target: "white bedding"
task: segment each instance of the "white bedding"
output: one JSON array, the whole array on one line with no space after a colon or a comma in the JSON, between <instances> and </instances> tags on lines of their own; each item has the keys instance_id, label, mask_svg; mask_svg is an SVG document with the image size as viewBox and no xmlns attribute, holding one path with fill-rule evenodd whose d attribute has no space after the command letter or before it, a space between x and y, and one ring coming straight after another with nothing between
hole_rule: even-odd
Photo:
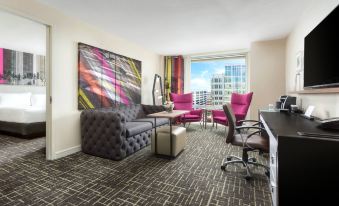
<instances>
[{"instance_id":1,"label":"white bedding","mask_svg":"<svg viewBox=\"0 0 339 206\"><path fill-rule=\"evenodd\" d=\"M30 106L1 106L0 104L0 121L10 122L23 123L44 122L46 121L46 113L45 108Z\"/></svg>"}]
</instances>

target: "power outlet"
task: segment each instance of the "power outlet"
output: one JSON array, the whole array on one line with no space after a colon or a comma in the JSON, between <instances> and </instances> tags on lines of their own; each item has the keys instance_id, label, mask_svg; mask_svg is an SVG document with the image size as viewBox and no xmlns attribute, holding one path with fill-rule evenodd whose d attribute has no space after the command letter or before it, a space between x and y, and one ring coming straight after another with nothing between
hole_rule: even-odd
<instances>
[{"instance_id":1,"label":"power outlet","mask_svg":"<svg viewBox=\"0 0 339 206\"><path fill-rule=\"evenodd\" d=\"M325 113L326 118L330 118L330 112L326 110Z\"/></svg>"}]
</instances>

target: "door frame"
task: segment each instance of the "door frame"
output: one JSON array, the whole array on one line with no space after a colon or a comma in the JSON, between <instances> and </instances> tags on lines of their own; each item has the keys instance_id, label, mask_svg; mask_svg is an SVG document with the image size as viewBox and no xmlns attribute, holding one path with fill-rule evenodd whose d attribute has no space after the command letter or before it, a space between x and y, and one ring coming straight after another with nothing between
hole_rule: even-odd
<instances>
[{"instance_id":1,"label":"door frame","mask_svg":"<svg viewBox=\"0 0 339 206\"><path fill-rule=\"evenodd\" d=\"M0 5L0 10L32 21L45 26L46 28L46 38L45 36L46 44L46 52L45 65L46 87L46 140L46 151L45 155L47 160L52 160L54 155L53 154L53 149L52 126L52 82L52 55L52 26L46 23L33 18L23 13L8 8Z\"/></svg>"}]
</instances>

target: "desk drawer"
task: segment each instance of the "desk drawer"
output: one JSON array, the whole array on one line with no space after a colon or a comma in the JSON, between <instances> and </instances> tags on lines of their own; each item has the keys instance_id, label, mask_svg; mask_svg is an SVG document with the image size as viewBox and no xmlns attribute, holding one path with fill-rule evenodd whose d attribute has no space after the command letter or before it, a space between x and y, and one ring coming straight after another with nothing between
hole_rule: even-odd
<instances>
[{"instance_id":1,"label":"desk drawer","mask_svg":"<svg viewBox=\"0 0 339 206\"><path fill-rule=\"evenodd\" d=\"M272 204L273 206L277 206L278 201L277 188L276 186L270 185L270 189L272 198Z\"/></svg>"},{"instance_id":2,"label":"desk drawer","mask_svg":"<svg viewBox=\"0 0 339 206\"><path fill-rule=\"evenodd\" d=\"M277 185L277 167L270 167L270 181L273 186L273 183L276 187Z\"/></svg>"}]
</instances>

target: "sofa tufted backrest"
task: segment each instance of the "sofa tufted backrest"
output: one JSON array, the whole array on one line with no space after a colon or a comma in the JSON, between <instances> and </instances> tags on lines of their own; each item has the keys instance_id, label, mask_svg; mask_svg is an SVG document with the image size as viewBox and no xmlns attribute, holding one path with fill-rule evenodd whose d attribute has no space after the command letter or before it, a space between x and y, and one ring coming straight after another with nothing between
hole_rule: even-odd
<instances>
[{"instance_id":1,"label":"sofa tufted backrest","mask_svg":"<svg viewBox=\"0 0 339 206\"><path fill-rule=\"evenodd\" d=\"M121 105L116 107L111 110L114 111L120 112L124 115L127 122L134 120L138 118L145 117L145 115L141 105L139 104L137 104L133 105Z\"/></svg>"},{"instance_id":2,"label":"sofa tufted backrest","mask_svg":"<svg viewBox=\"0 0 339 206\"><path fill-rule=\"evenodd\" d=\"M164 106L160 105L142 105L143 110L145 114L146 115L159 112L164 111L165 111L165 110Z\"/></svg>"}]
</instances>

